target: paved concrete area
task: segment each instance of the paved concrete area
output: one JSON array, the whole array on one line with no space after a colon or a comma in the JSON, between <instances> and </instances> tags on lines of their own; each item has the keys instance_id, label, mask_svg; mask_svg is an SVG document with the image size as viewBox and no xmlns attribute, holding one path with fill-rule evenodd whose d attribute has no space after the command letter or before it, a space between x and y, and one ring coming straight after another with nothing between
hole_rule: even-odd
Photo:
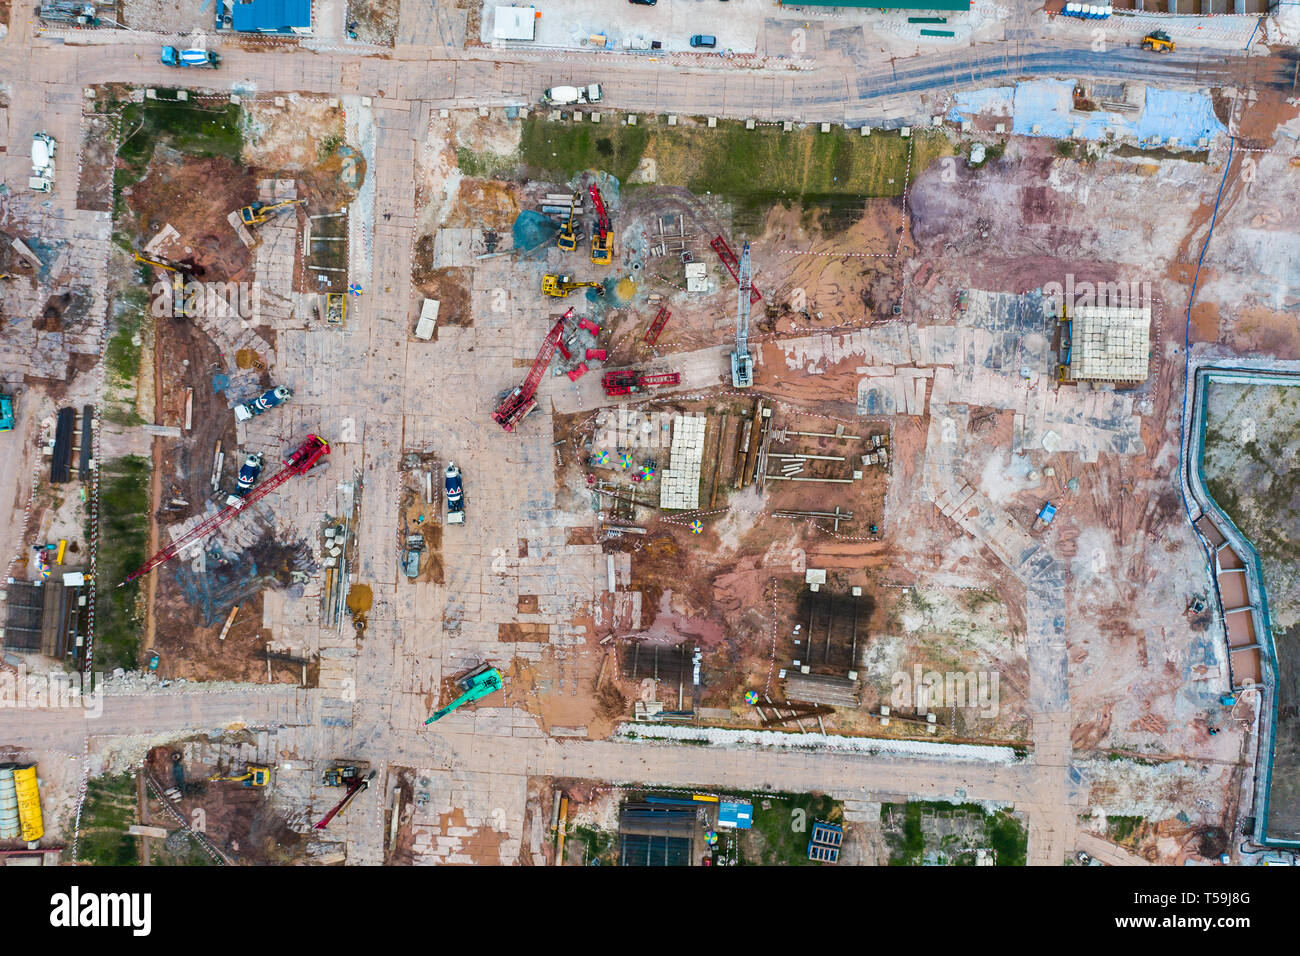
<instances>
[{"instance_id":1,"label":"paved concrete area","mask_svg":"<svg viewBox=\"0 0 1300 956\"><path fill-rule=\"evenodd\" d=\"M1060 864L1071 849L1082 787L1070 759L1061 569L1055 560L1002 521L995 505L968 494L944 449L943 419L964 414L956 391L981 386L1024 417L1027 442L1040 429L1083 417L1077 447L1137 441L1122 402L1061 410L997 388L1007 369L937 359L932 384L913 382L904 407L926 402L938 429L926 486L936 502L962 500L961 527L991 548L1029 588L1029 650L1035 745L1033 760L1007 768L952 761L713 749L702 762L697 748L548 739L527 716L499 707L454 715L431 730L422 726L442 677L501 649L500 624L517 620L519 594L546 594L556 603L541 614L597 600L607 585L598 546L568 545L549 476L553 435L546 415L507 436L487 417L493 396L516 382L512 361L531 357L552 307L536 293L519 293L506 314L484 309L472 329L444 329L436 344L407 342L414 301L408 265L413 237L415 143L423 138L431 109L533 105L545 86L596 79L606 83L608 109L779 120L904 124L915 119L914 93L939 86L977 86L1007 75L1145 76L1175 85L1292 83L1291 62L1278 57L1211 56L1193 49L1152 62L1130 45L1095 52L1088 36L1030 37L885 63L833 51L806 70L742 70L691 59L614 61L535 52L464 49L464 11L406 3L391 59L329 46L273 53L224 45L221 72L190 79L248 95L296 90L341 96L373 122L374 138L365 148L374 186L372 218L354 225L354 276L368 291L352 305L345 330L306 328L287 307L267 317L276 334L273 368L297 393L282 415L254 420L243 434L252 445L281 446L313 430L336 442L327 473L287 486L275 513L281 521L313 540L323 513L334 513L350 493L361 497L358 577L371 585L375 599L364 638L321 625L313 591L266 602L265 621L281 642L329 661L319 689L235 688L114 697L96 722L75 711L0 711L0 741L51 754L103 753L123 738L244 725L275 730L281 750L297 755L364 753L377 768L412 767L429 776L439 797L424 816L422 844L431 856L456 857L434 815L459 807L470 821L488 821L506 837L495 848L501 863L517 859L522 843L527 778L540 775L668 785L704 784L799 791L816 788L866 805L892 794L1006 802L1029 814L1031 863ZM34 31L20 21L0 45L0 73L11 79L7 151L0 163L5 182L16 189L26 178L26 145L36 129L47 129L68 149L78 141L84 86L103 82L176 83L175 72L156 64L160 35ZM397 462L404 448L433 448L462 465L471 495L469 523L444 534L445 586L400 581L396 563ZM84 339L29 340L2 359L37 369L43 355L95 349L103 321L102 287L110 225L105 215L75 210L76 162L65 152L54 194L45 200L25 194L4 204L6 220L43 236L84 276L95 298ZM347 816L337 834L351 862L380 863L382 803ZM985 331L961 329L963 354L997 348ZM581 636L556 624L547 643L563 648ZM474 296L488 295L492 273L483 269ZM715 357L710 353L692 374L706 379ZM542 648L515 644L508 652L526 657ZM562 407L591 407L585 392ZM272 245L258 268L276 269Z\"/></svg>"}]
</instances>

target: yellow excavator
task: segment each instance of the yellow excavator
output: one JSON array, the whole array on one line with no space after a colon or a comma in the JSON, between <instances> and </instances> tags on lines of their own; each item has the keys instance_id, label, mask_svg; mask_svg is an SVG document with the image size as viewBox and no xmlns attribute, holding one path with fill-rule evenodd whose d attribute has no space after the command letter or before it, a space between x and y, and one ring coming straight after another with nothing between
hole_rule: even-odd
<instances>
[{"instance_id":1,"label":"yellow excavator","mask_svg":"<svg viewBox=\"0 0 1300 956\"><path fill-rule=\"evenodd\" d=\"M185 266L156 257L142 255L138 252L134 252L134 257L137 262L146 265L171 273L173 298L173 307L177 313L184 314L186 305L185 294L185 285L190 276L190 270Z\"/></svg>"},{"instance_id":2,"label":"yellow excavator","mask_svg":"<svg viewBox=\"0 0 1300 956\"><path fill-rule=\"evenodd\" d=\"M576 228L576 210L580 195L576 193L571 198L571 203L569 216L558 237L557 245L560 250L567 252L575 252L580 238Z\"/></svg>"},{"instance_id":3,"label":"yellow excavator","mask_svg":"<svg viewBox=\"0 0 1300 956\"><path fill-rule=\"evenodd\" d=\"M599 296L604 294L603 287L599 282L593 281L578 282L568 275L561 275L547 274L543 276L541 289L544 294L555 297L567 297L571 292L585 288L592 288L598 290Z\"/></svg>"},{"instance_id":4,"label":"yellow excavator","mask_svg":"<svg viewBox=\"0 0 1300 956\"><path fill-rule=\"evenodd\" d=\"M242 782L245 787L264 787L268 784L272 768L267 766L250 764L245 767L244 773L238 775L224 776L218 773L208 777L209 782Z\"/></svg>"},{"instance_id":5,"label":"yellow excavator","mask_svg":"<svg viewBox=\"0 0 1300 956\"><path fill-rule=\"evenodd\" d=\"M292 207L305 204L307 199L296 199L294 200L284 200L267 204L257 201L240 209L239 214L241 222L246 226L260 225L279 213Z\"/></svg>"},{"instance_id":6,"label":"yellow excavator","mask_svg":"<svg viewBox=\"0 0 1300 956\"><path fill-rule=\"evenodd\" d=\"M1164 30L1157 30L1145 36L1142 42L1142 49L1154 52L1173 52L1177 45Z\"/></svg>"}]
</instances>

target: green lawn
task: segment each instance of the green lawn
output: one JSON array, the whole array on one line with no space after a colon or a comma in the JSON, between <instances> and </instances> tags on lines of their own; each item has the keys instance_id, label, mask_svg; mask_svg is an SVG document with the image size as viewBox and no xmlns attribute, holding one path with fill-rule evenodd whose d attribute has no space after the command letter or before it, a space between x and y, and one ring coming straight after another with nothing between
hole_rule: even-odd
<instances>
[{"instance_id":1,"label":"green lawn","mask_svg":"<svg viewBox=\"0 0 1300 956\"><path fill-rule=\"evenodd\" d=\"M842 822L842 804L823 794L782 794L778 796L756 795L742 797L753 802L754 822L750 831L738 831L740 839L740 858L742 863L770 865L816 865L806 857L813 822L819 820L835 823ZM764 801L770 804L770 808L764 809Z\"/></svg>"},{"instance_id":2,"label":"green lawn","mask_svg":"<svg viewBox=\"0 0 1300 956\"><path fill-rule=\"evenodd\" d=\"M824 211L823 225L841 229L857 219L864 199L902 196L908 177L909 156L912 179L939 156L951 154L952 148L943 134L919 130L907 139L896 133L877 132L867 137L838 127L824 134L816 126L788 133L770 125L747 131L740 121L720 121L714 130L703 126L667 126L652 122L637 126L556 123L534 116L525 121L520 148L521 158L531 178L567 179L584 170L600 169L625 182L644 156L655 160L657 184L686 187L698 195L720 195L734 204L739 220L752 227L764 211L777 203Z\"/></svg>"},{"instance_id":3,"label":"green lawn","mask_svg":"<svg viewBox=\"0 0 1300 956\"><path fill-rule=\"evenodd\" d=\"M121 138L117 154L118 162L114 179L115 211L120 211L118 203L122 189L142 179L158 145L164 143L183 153L195 156L221 156L238 163L243 149L242 108L234 103L218 108L163 98L124 106L122 111ZM165 98L174 95L174 91L159 91Z\"/></svg>"},{"instance_id":4,"label":"green lawn","mask_svg":"<svg viewBox=\"0 0 1300 956\"><path fill-rule=\"evenodd\" d=\"M94 778L90 780L82 812L78 846L78 862L104 866L131 866L139 863L136 838L126 835L126 829L135 821L136 799L136 782L126 773L116 776Z\"/></svg>"},{"instance_id":5,"label":"green lawn","mask_svg":"<svg viewBox=\"0 0 1300 956\"><path fill-rule=\"evenodd\" d=\"M976 861L975 846L992 850L995 866L1024 866L1027 859L1027 831L1021 822L1008 810L987 811L978 804L952 804L941 802L912 801L902 805L886 805L882 820L887 821L892 808L895 820L900 809L902 814L901 832L886 830L886 836L891 844L890 866L916 866L937 859L950 865L974 865ZM966 818L961 835L951 833L934 842L928 840L923 825L923 817L926 811L947 815L952 819Z\"/></svg>"},{"instance_id":6,"label":"green lawn","mask_svg":"<svg viewBox=\"0 0 1300 956\"><path fill-rule=\"evenodd\" d=\"M123 587L116 586L147 559L148 525L150 506L150 461L138 455L111 460L102 467L100 477L100 535L97 560L96 603L95 669L107 671L119 666L130 669L138 666L142 622L137 605L140 594L139 581Z\"/></svg>"},{"instance_id":7,"label":"green lawn","mask_svg":"<svg viewBox=\"0 0 1300 956\"><path fill-rule=\"evenodd\" d=\"M123 425L137 425L143 423L136 410L136 388L143 344L153 334L150 326L148 286L122 288L116 293L113 305L110 335L105 350L106 386L106 398L103 415L109 421Z\"/></svg>"}]
</instances>

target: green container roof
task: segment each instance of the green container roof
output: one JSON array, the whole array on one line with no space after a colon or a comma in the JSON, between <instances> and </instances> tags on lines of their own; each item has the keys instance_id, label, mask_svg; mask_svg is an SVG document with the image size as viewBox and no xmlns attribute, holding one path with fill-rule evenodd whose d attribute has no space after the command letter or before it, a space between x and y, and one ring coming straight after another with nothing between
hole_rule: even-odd
<instances>
[{"instance_id":1,"label":"green container roof","mask_svg":"<svg viewBox=\"0 0 1300 956\"><path fill-rule=\"evenodd\" d=\"M925 10L970 12L971 0L800 0L788 5L795 6L834 7L897 10Z\"/></svg>"}]
</instances>

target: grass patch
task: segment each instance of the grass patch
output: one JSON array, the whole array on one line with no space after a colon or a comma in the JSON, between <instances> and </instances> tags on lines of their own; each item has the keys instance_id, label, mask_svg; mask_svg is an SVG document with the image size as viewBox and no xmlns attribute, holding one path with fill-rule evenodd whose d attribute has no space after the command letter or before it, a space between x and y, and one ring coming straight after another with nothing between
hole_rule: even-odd
<instances>
[{"instance_id":1,"label":"grass patch","mask_svg":"<svg viewBox=\"0 0 1300 956\"><path fill-rule=\"evenodd\" d=\"M103 465L100 476L100 542L97 572L95 658L98 670L110 670L115 667L134 668L138 663L142 625L141 582L137 581L122 587L116 587L121 580L147 560L151 462L142 456L126 456Z\"/></svg>"},{"instance_id":2,"label":"grass patch","mask_svg":"<svg viewBox=\"0 0 1300 956\"><path fill-rule=\"evenodd\" d=\"M617 865L615 834L609 831L593 827L578 825L570 829L569 839L576 839L582 841L584 847L582 859L584 865L590 865L593 860L598 860L600 865Z\"/></svg>"},{"instance_id":3,"label":"grass patch","mask_svg":"<svg viewBox=\"0 0 1300 956\"><path fill-rule=\"evenodd\" d=\"M900 805L888 805L882 820L894 822L884 833L891 846L890 866L913 866L937 863L947 865L976 865L978 849L991 849L995 866L1025 866L1027 859L1028 837L1026 827L1008 810L988 811L978 804L951 804L940 802L913 801ZM925 819L928 811L946 816L949 832L936 839L926 832Z\"/></svg>"},{"instance_id":4,"label":"grass patch","mask_svg":"<svg viewBox=\"0 0 1300 956\"><path fill-rule=\"evenodd\" d=\"M734 205L738 228L756 229L768 209L777 204L796 205L819 214L823 230L829 232L848 227L860 217L865 199L901 197L908 177L909 154L913 178L937 158L953 151L943 134L919 130L907 139L893 132L867 136L837 128L826 134L813 127L787 133L773 126L748 131L740 121L720 121L716 127L616 126L601 128L577 124L566 125L531 116L525 123L519 153L533 178L568 178L587 169L602 169L625 182L644 156L655 159L657 184L688 188L698 195L719 195Z\"/></svg>"},{"instance_id":5,"label":"grass patch","mask_svg":"<svg viewBox=\"0 0 1300 956\"><path fill-rule=\"evenodd\" d=\"M986 821L988 825L987 833L995 855L995 866L1025 866L1027 861L1028 834L1026 828L1008 811L1001 811L990 816Z\"/></svg>"},{"instance_id":6,"label":"grass patch","mask_svg":"<svg viewBox=\"0 0 1300 956\"><path fill-rule=\"evenodd\" d=\"M457 165L465 176L476 178L505 178L517 166L519 159L517 155L503 155L488 151L477 152L467 148L456 146Z\"/></svg>"},{"instance_id":7,"label":"grass patch","mask_svg":"<svg viewBox=\"0 0 1300 956\"><path fill-rule=\"evenodd\" d=\"M136 801L136 783L128 773L115 776L94 778L89 781L86 798L83 806L78 845L78 861L101 866L138 866L139 856L135 838L127 835L126 830L135 821Z\"/></svg>"},{"instance_id":8,"label":"grass patch","mask_svg":"<svg viewBox=\"0 0 1300 956\"><path fill-rule=\"evenodd\" d=\"M820 794L783 794L778 796L752 796L754 820L750 831L740 831L740 859L741 863L771 865L814 865L806 856L813 821L842 822L843 812L842 804L828 796ZM771 805L764 809L764 802Z\"/></svg>"},{"instance_id":9,"label":"grass patch","mask_svg":"<svg viewBox=\"0 0 1300 956\"><path fill-rule=\"evenodd\" d=\"M110 383L118 386L132 384L138 376L145 314L148 306L147 295L143 289L131 289L119 294L126 301L120 315L115 317L115 329L105 348L105 363L110 376Z\"/></svg>"},{"instance_id":10,"label":"grass patch","mask_svg":"<svg viewBox=\"0 0 1300 956\"><path fill-rule=\"evenodd\" d=\"M1144 820L1142 816L1107 816L1107 832L1109 839L1118 844L1126 844L1136 835Z\"/></svg>"},{"instance_id":11,"label":"grass patch","mask_svg":"<svg viewBox=\"0 0 1300 956\"><path fill-rule=\"evenodd\" d=\"M974 613L989 605L998 603L997 594L990 590L969 590L960 592L959 601L968 612Z\"/></svg>"},{"instance_id":12,"label":"grass patch","mask_svg":"<svg viewBox=\"0 0 1300 956\"><path fill-rule=\"evenodd\" d=\"M112 330L105 348L106 384L103 417L110 422L125 426L145 424L137 410L137 387L142 351L152 337L152 319L149 314L149 299L146 286L126 288L115 293L112 315Z\"/></svg>"},{"instance_id":13,"label":"grass patch","mask_svg":"<svg viewBox=\"0 0 1300 956\"><path fill-rule=\"evenodd\" d=\"M603 169L623 183L634 172L650 141L651 131L647 126L597 126L581 124L564 125L531 116L525 120L521 137L520 158L526 167L552 174L557 178L566 180L578 173L590 169Z\"/></svg>"},{"instance_id":14,"label":"grass patch","mask_svg":"<svg viewBox=\"0 0 1300 956\"><path fill-rule=\"evenodd\" d=\"M224 157L239 164L243 147L242 110L239 105L229 104L220 108L204 107L195 103L162 99L127 105L122 110L121 139L117 154L118 161L114 176L114 203L115 217L119 214L122 189L139 181L144 177L157 146L164 143L179 152L200 157Z\"/></svg>"}]
</instances>

